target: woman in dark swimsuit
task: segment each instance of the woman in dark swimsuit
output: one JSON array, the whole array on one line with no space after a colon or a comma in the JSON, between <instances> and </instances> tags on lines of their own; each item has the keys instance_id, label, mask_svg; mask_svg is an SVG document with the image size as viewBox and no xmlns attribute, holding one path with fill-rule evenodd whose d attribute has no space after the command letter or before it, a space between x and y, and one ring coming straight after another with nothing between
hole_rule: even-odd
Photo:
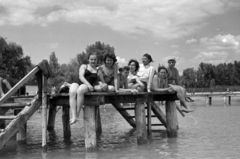
<instances>
[{"instance_id":1,"label":"woman in dark swimsuit","mask_svg":"<svg viewBox=\"0 0 240 159\"><path fill-rule=\"evenodd\" d=\"M70 124L73 124L77 122L79 117L80 113L84 100L84 95L85 93L90 91L94 91L94 86L97 81L98 77L97 76L97 67L96 69L97 63L97 54L95 53L90 53L88 57L89 64L85 65L86 64L81 65L79 69L79 78L81 82L80 86L78 83L73 83L70 85L69 94L69 98L70 98L69 102L71 110L72 116L71 121L70 119Z\"/></svg>"}]
</instances>

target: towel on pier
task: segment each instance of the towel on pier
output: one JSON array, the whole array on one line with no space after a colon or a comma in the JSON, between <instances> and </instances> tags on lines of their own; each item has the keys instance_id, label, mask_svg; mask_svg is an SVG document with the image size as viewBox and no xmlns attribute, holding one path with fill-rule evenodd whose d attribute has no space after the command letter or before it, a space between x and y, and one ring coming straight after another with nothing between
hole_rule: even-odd
<instances>
[{"instance_id":1,"label":"towel on pier","mask_svg":"<svg viewBox=\"0 0 240 159\"><path fill-rule=\"evenodd\" d=\"M41 70L42 70L44 75L48 78L54 75L53 74L53 73L47 61L48 60L44 60L37 65Z\"/></svg>"}]
</instances>

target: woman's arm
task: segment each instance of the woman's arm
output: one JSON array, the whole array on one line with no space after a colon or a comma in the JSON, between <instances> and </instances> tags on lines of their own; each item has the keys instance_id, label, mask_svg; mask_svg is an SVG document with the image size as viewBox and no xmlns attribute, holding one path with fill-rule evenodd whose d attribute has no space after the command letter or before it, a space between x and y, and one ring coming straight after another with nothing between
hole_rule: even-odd
<instances>
[{"instance_id":1,"label":"woman's arm","mask_svg":"<svg viewBox=\"0 0 240 159\"><path fill-rule=\"evenodd\" d=\"M9 90L12 88L9 82L5 79L3 79L3 82L8 89Z\"/></svg>"},{"instance_id":2,"label":"woman's arm","mask_svg":"<svg viewBox=\"0 0 240 159\"><path fill-rule=\"evenodd\" d=\"M151 91L156 92L164 92L169 90L169 88L159 88L158 81L158 75L154 75L151 88Z\"/></svg>"},{"instance_id":3,"label":"woman's arm","mask_svg":"<svg viewBox=\"0 0 240 159\"><path fill-rule=\"evenodd\" d=\"M155 73L155 71L154 67L151 67L149 72L149 76L147 84L147 91L150 92L151 87L153 78Z\"/></svg>"},{"instance_id":4,"label":"woman's arm","mask_svg":"<svg viewBox=\"0 0 240 159\"><path fill-rule=\"evenodd\" d=\"M118 70L118 63L115 63L113 67L114 71L114 83L115 91L117 92L119 89L119 83Z\"/></svg>"}]
</instances>

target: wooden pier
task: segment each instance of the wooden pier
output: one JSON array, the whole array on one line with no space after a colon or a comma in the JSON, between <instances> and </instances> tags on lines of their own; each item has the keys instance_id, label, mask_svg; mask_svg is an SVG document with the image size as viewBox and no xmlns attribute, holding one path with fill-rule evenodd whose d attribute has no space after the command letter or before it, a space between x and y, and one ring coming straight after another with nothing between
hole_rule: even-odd
<instances>
[{"instance_id":1,"label":"wooden pier","mask_svg":"<svg viewBox=\"0 0 240 159\"><path fill-rule=\"evenodd\" d=\"M167 131L168 137L177 137L178 124L177 119L177 112L175 100L178 100L176 94L168 93L143 93L133 94L129 92L115 93L95 92L90 93L85 93L84 109L85 141L85 146L87 150L93 150L97 148L97 140L101 133L101 119L99 111L99 106L106 104L111 104L123 117L132 127L136 129L136 135L138 144L145 144L151 136L151 124L152 112L159 120L159 125L166 127ZM63 125L63 129L64 137L69 138L71 135L71 131L69 123L69 99L68 95L58 95L50 98L49 118L47 126L48 130L53 130L55 125L56 107L58 106L62 106L63 116L62 115ZM129 114L126 110L132 108L124 108L121 103L135 103L135 106L133 108L135 113L134 117ZM166 115L155 102L156 101L166 101ZM145 112L145 107L147 110L147 115Z\"/></svg>"},{"instance_id":2,"label":"wooden pier","mask_svg":"<svg viewBox=\"0 0 240 159\"><path fill-rule=\"evenodd\" d=\"M168 137L177 137L178 126L177 113L178 107L174 100L178 100L176 94L167 92L159 93L147 93L147 92L135 94L128 92L116 92L112 93L100 92L85 93L84 110L85 143L86 150L89 151L97 149L97 141L102 132L101 120L99 108L100 105L111 104L136 131L137 144L146 144L152 135L152 125L160 125L165 127L168 135ZM69 124L70 115L69 114L69 95L61 95L51 96L47 95L47 80L52 74L48 64L46 60L44 60L30 72L9 91L4 97L0 99L0 107L1 111L0 118L0 150L10 138L17 133L19 133L19 140L25 142L27 137L26 130L26 124L30 117L42 106L42 147L45 152L47 149L47 130L53 130L55 126L55 118L57 111L57 106L61 106L63 111L62 118L63 130L64 138L71 138L71 128ZM38 83L38 94L28 103L17 103L17 98L14 103L8 101L16 91L30 79L34 76L36 76ZM122 104L123 103L135 103L133 108L134 112L134 116L130 115L127 110ZM166 112L164 113L161 109L154 101L166 101ZM5 113L9 108L17 110L14 116L6 116ZM159 120L159 124L152 124L151 119L154 116ZM6 120L11 120L11 122L5 127L2 121ZM47 114L47 109L49 109L49 114ZM145 112L147 109L147 115Z\"/></svg>"},{"instance_id":3,"label":"wooden pier","mask_svg":"<svg viewBox=\"0 0 240 159\"><path fill-rule=\"evenodd\" d=\"M240 96L240 93L233 93L235 92L229 93L225 92L223 93L204 93L190 94L186 96L191 97L204 97L206 98L206 102L208 105L212 105L212 99L216 97L222 97L225 104L231 105L231 101L232 97L239 96Z\"/></svg>"}]
</instances>

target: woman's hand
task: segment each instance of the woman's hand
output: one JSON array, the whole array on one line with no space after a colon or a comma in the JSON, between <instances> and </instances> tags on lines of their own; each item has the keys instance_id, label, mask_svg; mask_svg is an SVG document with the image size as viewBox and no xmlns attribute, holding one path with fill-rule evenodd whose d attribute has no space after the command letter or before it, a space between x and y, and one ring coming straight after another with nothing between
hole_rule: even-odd
<instances>
[{"instance_id":1,"label":"woman's hand","mask_svg":"<svg viewBox=\"0 0 240 159\"><path fill-rule=\"evenodd\" d=\"M103 91L107 91L108 87L109 86L105 83L100 83L100 87L101 87Z\"/></svg>"},{"instance_id":2,"label":"woman's hand","mask_svg":"<svg viewBox=\"0 0 240 159\"><path fill-rule=\"evenodd\" d=\"M172 92L170 93L174 92L173 88L171 87L170 87L168 88L168 92Z\"/></svg>"},{"instance_id":3,"label":"woman's hand","mask_svg":"<svg viewBox=\"0 0 240 159\"><path fill-rule=\"evenodd\" d=\"M90 91L93 92L94 90L93 86L89 84L87 85Z\"/></svg>"},{"instance_id":4,"label":"woman's hand","mask_svg":"<svg viewBox=\"0 0 240 159\"><path fill-rule=\"evenodd\" d=\"M136 89L131 89L131 91L130 89L131 93L136 94L138 93L138 90Z\"/></svg>"}]
</instances>

